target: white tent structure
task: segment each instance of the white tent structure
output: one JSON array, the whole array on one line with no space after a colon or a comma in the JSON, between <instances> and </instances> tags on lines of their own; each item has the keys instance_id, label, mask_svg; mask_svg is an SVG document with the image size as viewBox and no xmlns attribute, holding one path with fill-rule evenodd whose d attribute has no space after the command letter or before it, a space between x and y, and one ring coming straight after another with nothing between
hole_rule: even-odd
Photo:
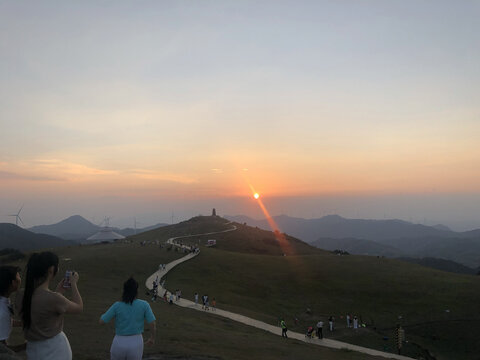
<instances>
[{"instance_id":1,"label":"white tent structure","mask_svg":"<svg viewBox=\"0 0 480 360\"><path fill-rule=\"evenodd\" d=\"M100 231L93 235L88 238L87 239L88 242L92 242L94 243L106 241L112 241L120 239L124 239L125 237L113 231L111 227L105 227L100 230Z\"/></svg>"}]
</instances>

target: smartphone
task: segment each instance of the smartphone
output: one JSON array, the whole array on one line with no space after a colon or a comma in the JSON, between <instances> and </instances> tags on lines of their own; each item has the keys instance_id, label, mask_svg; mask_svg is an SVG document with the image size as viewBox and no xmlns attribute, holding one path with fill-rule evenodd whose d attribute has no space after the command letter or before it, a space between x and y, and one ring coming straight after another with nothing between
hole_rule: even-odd
<instances>
[{"instance_id":1,"label":"smartphone","mask_svg":"<svg viewBox=\"0 0 480 360\"><path fill-rule=\"evenodd\" d=\"M67 270L65 274L63 285L64 288L69 288L71 287L71 283L70 279L73 273L73 271Z\"/></svg>"}]
</instances>

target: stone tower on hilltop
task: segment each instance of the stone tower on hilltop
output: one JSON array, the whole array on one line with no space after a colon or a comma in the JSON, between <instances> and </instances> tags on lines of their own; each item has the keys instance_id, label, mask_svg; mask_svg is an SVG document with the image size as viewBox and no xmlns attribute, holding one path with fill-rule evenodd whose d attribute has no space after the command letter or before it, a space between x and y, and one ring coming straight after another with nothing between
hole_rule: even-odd
<instances>
[{"instance_id":1,"label":"stone tower on hilltop","mask_svg":"<svg viewBox=\"0 0 480 360\"><path fill-rule=\"evenodd\" d=\"M216 211L214 207L212 211L212 216L215 217L216 215Z\"/></svg>"}]
</instances>

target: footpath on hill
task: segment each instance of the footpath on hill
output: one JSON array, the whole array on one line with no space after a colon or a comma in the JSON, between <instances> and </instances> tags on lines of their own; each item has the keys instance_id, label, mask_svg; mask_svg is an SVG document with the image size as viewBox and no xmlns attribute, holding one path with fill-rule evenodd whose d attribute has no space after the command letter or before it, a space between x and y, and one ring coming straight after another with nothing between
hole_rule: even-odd
<instances>
[{"instance_id":1,"label":"footpath on hill","mask_svg":"<svg viewBox=\"0 0 480 360\"><path fill-rule=\"evenodd\" d=\"M335 349L347 349L353 351L359 352L374 356L378 356L390 359L407 360L414 360L412 358L401 355L393 354L351 344L331 339L314 339L306 338L304 334L288 331L289 338L317 345ZM215 311L209 311L207 314L221 316L251 326L264 330L279 336L281 335L281 328L273 325L238 314L216 308ZM200 251L195 252L190 252L183 257L167 264L164 269L160 269L148 277L145 283L147 289L152 290L154 281L163 277L172 269L176 266L199 255ZM183 250L189 250L189 246L181 245L174 242L178 239L198 236L218 234L237 230L235 226L230 229L221 231L206 233L181 236L168 239L167 243L178 247ZM204 311L200 305L196 304L192 301L182 298L173 303L181 307L193 309L199 311ZM160 298L166 290L168 298L172 293L158 285Z\"/></svg>"}]
</instances>

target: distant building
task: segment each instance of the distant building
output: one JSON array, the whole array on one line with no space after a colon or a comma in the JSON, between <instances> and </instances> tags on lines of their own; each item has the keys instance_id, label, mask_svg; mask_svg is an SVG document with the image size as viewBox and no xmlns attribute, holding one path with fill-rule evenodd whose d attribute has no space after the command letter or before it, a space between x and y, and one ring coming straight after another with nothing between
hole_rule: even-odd
<instances>
[{"instance_id":1,"label":"distant building","mask_svg":"<svg viewBox=\"0 0 480 360\"><path fill-rule=\"evenodd\" d=\"M88 238L87 239L88 242L96 243L106 241L112 241L122 239L126 238L125 237L113 231L111 227L105 227L100 230L100 231L93 235Z\"/></svg>"},{"instance_id":2,"label":"distant building","mask_svg":"<svg viewBox=\"0 0 480 360\"><path fill-rule=\"evenodd\" d=\"M216 210L214 207L212 211L212 216L216 216Z\"/></svg>"}]
</instances>

